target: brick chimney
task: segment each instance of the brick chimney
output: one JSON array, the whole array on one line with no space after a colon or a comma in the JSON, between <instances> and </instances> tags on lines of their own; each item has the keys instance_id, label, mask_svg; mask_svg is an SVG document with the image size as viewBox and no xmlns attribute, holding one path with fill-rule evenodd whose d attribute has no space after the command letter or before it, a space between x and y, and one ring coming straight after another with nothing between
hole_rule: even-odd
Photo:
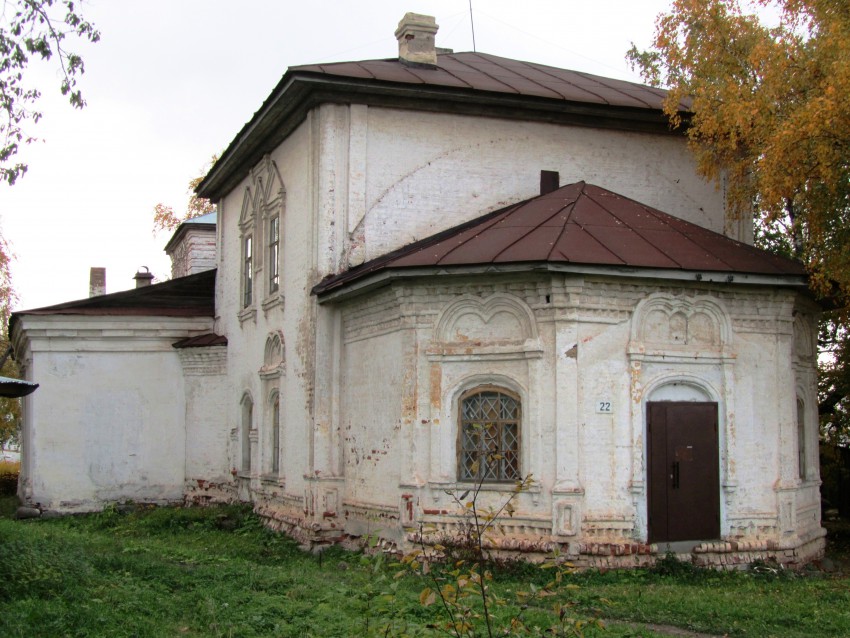
<instances>
[{"instance_id":1,"label":"brick chimney","mask_svg":"<svg viewBox=\"0 0 850 638\"><path fill-rule=\"evenodd\" d=\"M399 46L399 61L405 65L435 67L437 63L437 51L435 45L435 35L439 29L434 17L409 12L402 18L395 33Z\"/></svg>"},{"instance_id":2,"label":"brick chimney","mask_svg":"<svg viewBox=\"0 0 850 638\"><path fill-rule=\"evenodd\" d=\"M89 296L90 297L100 296L106 294L106 269L102 267L90 267L90 273Z\"/></svg>"},{"instance_id":3,"label":"brick chimney","mask_svg":"<svg viewBox=\"0 0 850 638\"><path fill-rule=\"evenodd\" d=\"M541 170L540 175L540 195L544 195L559 189L559 171Z\"/></svg>"}]
</instances>

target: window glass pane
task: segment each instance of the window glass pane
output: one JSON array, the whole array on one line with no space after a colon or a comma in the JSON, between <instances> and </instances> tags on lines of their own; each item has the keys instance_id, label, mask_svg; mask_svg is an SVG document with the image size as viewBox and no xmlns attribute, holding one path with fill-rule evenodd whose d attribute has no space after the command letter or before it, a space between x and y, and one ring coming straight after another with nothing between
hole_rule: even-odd
<instances>
[{"instance_id":1,"label":"window glass pane","mask_svg":"<svg viewBox=\"0 0 850 638\"><path fill-rule=\"evenodd\" d=\"M269 291L273 292L279 289L279 217L273 217L269 223Z\"/></svg>"},{"instance_id":2,"label":"window glass pane","mask_svg":"<svg viewBox=\"0 0 850 638\"><path fill-rule=\"evenodd\" d=\"M518 411L518 403L511 397L502 395L501 400L501 419L516 419Z\"/></svg>"},{"instance_id":3,"label":"window glass pane","mask_svg":"<svg viewBox=\"0 0 850 638\"><path fill-rule=\"evenodd\" d=\"M243 274L243 306L247 306L251 305L253 298L253 270L252 247L252 237L249 236L244 239L243 253L244 251Z\"/></svg>"},{"instance_id":4,"label":"window glass pane","mask_svg":"<svg viewBox=\"0 0 850 638\"><path fill-rule=\"evenodd\" d=\"M271 410L273 410L272 417L272 472L279 472L280 450L280 419L279 400L275 400Z\"/></svg>"},{"instance_id":5,"label":"window glass pane","mask_svg":"<svg viewBox=\"0 0 850 638\"><path fill-rule=\"evenodd\" d=\"M807 471L806 456L805 416L804 403L798 399L797 402L797 417L798 451L798 477L805 480Z\"/></svg>"}]
</instances>

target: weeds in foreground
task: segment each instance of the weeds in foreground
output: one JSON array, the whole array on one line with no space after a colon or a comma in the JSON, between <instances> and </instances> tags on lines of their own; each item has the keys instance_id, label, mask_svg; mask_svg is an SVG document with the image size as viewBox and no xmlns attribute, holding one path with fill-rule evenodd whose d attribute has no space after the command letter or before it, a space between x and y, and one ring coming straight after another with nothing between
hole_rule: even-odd
<instances>
[{"instance_id":1,"label":"weeds in foreground","mask_svg":"<svg viewBox=\"0 0 850 638\"><path fill-rule=\"evenodd\" d=\"M299 551L296 544L284 535L264 530L250 508L228 506L182 509L123 506L102 514L18 521L0 518L0 588L0 636L110 636L118 638L201 637L214 636L300 638L457 635L445 630L446 617L437 598L426 608L419 601L425 587L437 590L430 576L386 565L394 560L386 554L376 564L372 558L331 548L320 557ZM850 581L840 573L773 577L765 573L701 571L694 579L639 570L569 573L567 565L557 595L532 597L555 577L554 567L504 566L495 561L486 565L493 579L483 581L493 595L505 598L506 605L492 604L494 636L517 614L528 624L536 623L542 630L513 630L514 635L540 635L558 621L553 609L556 602L566 605L565 618L609 618L604 634L616 638L657 636L645 624L665 624L716 635L827 638L850 635ZM434 563L435 570L469 570L470 564ZM592 622L582 629L588 638L600 632ZM632 622L630 626L617 625L617 619ZM472 635L487 636L486 628Z\"/></svg>"},{"instance_id":2,"label":"weeds in foreground","mask_svg":"<svg viewBox=\"0 0 850 638\"><path fill-rule=\"evenodd\" d=\"M555 554L538 567L552 574L544 586L531 584L499 593L493 586L493 575L499 564L490 549L497 546L493 535L501 531L501 520L514 514L514 501L534 484L530 474L517 482L498 507L481 507L480 498L483 481L479 480L473 487L460 493L448 491L459 512L455 532L437 536L435 528L419 527L418 546L401 557L399 577L412 573L427 583L418 596L422 607L435 607L439 613L428 627L436 633L461 638L504 636L565 636L582 637L587 626L605 628L600 619L584 617L577 609L575 601L568 594L578 586L565 583L564 578L574 568Z\"/></svg>"}]
</instances>

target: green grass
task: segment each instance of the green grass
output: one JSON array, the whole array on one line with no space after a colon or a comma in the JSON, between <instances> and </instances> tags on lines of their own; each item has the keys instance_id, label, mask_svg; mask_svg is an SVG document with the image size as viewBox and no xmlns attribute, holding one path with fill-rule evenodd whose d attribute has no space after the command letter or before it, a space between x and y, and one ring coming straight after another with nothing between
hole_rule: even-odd
<instances>
[{"instance_id":1,"label":"green grass","mask_svg":"<svg viewBox=\"0 0 850 638\"><path fill-rule=\"evenodd\" d=\"M382 628L392 622L391 635L424 635L439 607L421 607L418 598L424 584L412 576L393 578L398 570L358 555L332 549L319 556L303 553L285 536L266 531L248 510L238 507L199 509L144 509L124 515L113 509L98 514L49 520L16 521L0 518L0 636L233 636L323 637L383 635ZM703 572L675 568L667 575L642 571L580 574L572 577L577 614L632 621L639 626L611 625L607 631L588 630L586 636L646 637L656 635L642 627L649 623L665 624L728 636L850 636L850 581L845 579ZM541 583L546 576L526 567L497 577L494 587L501 592L528 587L529 580ZM548 612L531 609L528 614Z\"/></svg>"}]
</instances>

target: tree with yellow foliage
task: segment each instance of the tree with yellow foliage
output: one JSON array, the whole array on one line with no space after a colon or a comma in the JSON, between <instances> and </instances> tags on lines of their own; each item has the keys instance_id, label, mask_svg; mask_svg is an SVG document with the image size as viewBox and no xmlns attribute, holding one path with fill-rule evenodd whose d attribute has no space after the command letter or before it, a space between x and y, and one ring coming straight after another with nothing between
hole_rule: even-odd
<instances>
[{"instance_id":1,"label":"tree with yellow foliage","mask_svg":"<svg viewBox=\"0 0 850 638\"><path fill-rule=\"evenodd\" d=\"M154 234L160 231L173 231L184 221L210 213L215 210L214 204L209 200L198 196L195 192L196 188L204 178L209 169L217 160L217 156L213 155L208 165L203 168L200 175L190 180L188 184L189 201L185 212L178 215L171 206L161 203L156 204L154 208L154 225L153 230Z\"/></svg>"},{"instance_id":2,"label":"tree with yellow foliage","mask_svg":"<svg viewBox=\"0 0 850 638\"><path fill-rule=\"evenodd\" d=\"M755 218L757 244L799 258L807 265L815 291L847 307L850 293L850 2L846 0L751 0L746 5L736 0L674 0L668 13L658 16L652 48L641 52L633 46L628 56L648 82L669 89L664 108L673 126L683 126L703 176L725 181L730 206L739 214ZM819 343L821 347L819 393L824 460L824 492L846 515L850 512L850 316L846 308L827 314L821 325ZM682 104L690 105L687 112L678 111Z\"/></svg>"},{"instance_id":3,"label":"tree with yellow foliage","mask_svg":"<svg viewBox=\"0 0 850 638\"><path fill-rule=\"evenodd\" d=\"M673 126L687 125L687 135L701 172L708 178L725 178L730 205L741 215L754 215L765 224L786 223L796 255L807 264L817 291L845 297L850 290L850 73L850 3L846 0L756 0L743 6L738 0L674 0L669 12L658 17L653 45L647 52L632 48L628 55L648 82L668 88L665 109ZM748 10L775 16L777 24L769 26ZM678 111L683 102L691 106L688 115Z\"/></svg>"}]
</instances>

